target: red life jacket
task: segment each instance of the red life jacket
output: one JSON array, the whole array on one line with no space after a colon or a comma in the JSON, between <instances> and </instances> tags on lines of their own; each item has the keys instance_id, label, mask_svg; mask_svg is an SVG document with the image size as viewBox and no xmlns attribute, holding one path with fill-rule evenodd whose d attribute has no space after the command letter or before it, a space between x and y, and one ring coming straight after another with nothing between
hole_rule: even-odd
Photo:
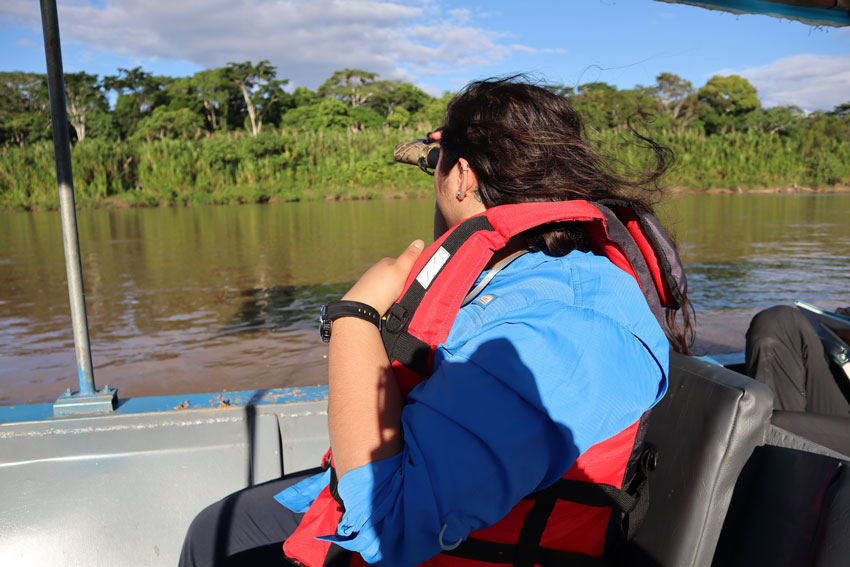
<instances>
[{"instance_id":1,"label":"red life jacket","mask_svg":"<svg viewBox=\"0 0 850 567\"><path fill-rule=\"evenodd\" d=\"M635 277L660 325L665 326L662 307L678 307L686 290L684 272L673 244L653 215L639 212L627 202L614 200L594 203L585 201L539 202L494 207L455 226L421 254L409 275L402 294L388 312L381 327L382 338L404 396L432 373L434 352L446 340L465 295L494 254L514 236L544 224L563 222L582 222L594 252L609 258L614 264ZM498 523L470 534L462 544L423 563L430 567L466 567L600 564L636 528L635 516L642 516L648 503L645 473L652 455L642 448L647 413L638 422L584 452L562 478L553 485L523 499ZM317 497L294 534L283 544L286 556L306 566L366 565L360 556L314 537L334 533L344 510L333 480ZM322 465L331 466L329 453Z\"/></svg>"}]
</instances>

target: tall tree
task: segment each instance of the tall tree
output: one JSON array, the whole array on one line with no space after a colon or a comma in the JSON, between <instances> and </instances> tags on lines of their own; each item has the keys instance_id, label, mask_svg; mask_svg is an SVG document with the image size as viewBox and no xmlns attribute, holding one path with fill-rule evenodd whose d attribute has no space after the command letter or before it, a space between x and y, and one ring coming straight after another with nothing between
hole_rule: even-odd
<instances>
[{"instance_id":1,"label":"tall tree","mask_svg":"<svg viewBox=\"0 0 850 567\"><path fill-rule=\"evenodd\" d=\"M131 94L135 96L135 101L138 105L140 114L146 114L152 111L154 107L166 103L165 87L170 80L168 77L155 76L144 71L139 66L132 69L118 68L119 76L105 76L103 82L104 88L108 90L114 90L120 94Z\"/></svg>"},{"instance_id":2,"label":"tall tree","mask_svg":"<svg viewBox=\"0 0 850 567\"><path fill-rule=\"evenodd\" d=\"M20 143L48 138L50 134L49 127L50 122L49 101L45 75L32 73L16 72L0 72L0 141L11 141L15 143Z\"/></svg>"},{"instance_id":3,"label":"tall tree","mask_svg":"<svg viewBox=\"0 0 850 567\"><path fill-rule=\"evenodd\" d=\"M837 105L833 110L827 113L827 115L841 117L850 117L850 101Z\"/></svg>"},{"instance_id":4,"label":"tall tree","mask_svg":"<svg viewBox=\"0 0 850 567\"><path fill-rule=\"evenodd\" d=\"M772 135L777 134L788 135L798 130L802 127L805 117L805 113L798 106L784 106L782 107L774 107L763 109L757 109L746 114L742 123L743 128L750 130L761 131Z\"/></svg>"},{"instance_id":5,"label":"tall tree","mask_svg":"<svg viewBox=\"0 0 850 567\"><path fill-rule=\"evenodd\" d=\"M573 102L574 106L583 116L592 128L620 128L625 127L630 119L645 109L652 109L656 107L656 101L650 96L648 89L639 86L633 89L619 90L616 87L603 82L595 82L582 85L577 89Z\"/></svg>"},{"instance_id":6,"label":"tall tree","mask_svg":"<svg viewBox=\"0 0 850 567\"><path fill-rule=\"evenodd\" d=\"M401 109L410 114L420 111L430 99L429 95L411 83L394 81L374 81L371 86L371 90L374 94L367 102L366 106L385 116L393 114L397 109Z\"/></svg>"},{"instance_id":7,"label":"tall tree","mask_svg":"<svg viewBox=\"0 0 850 567\"><path fill-rule=\"evenodd\" d=\"M697 95L704 108L701 110L702 118L707 134L724 133L731 129L733 131L745 122L744 115L761 107L755 87L751 85L747 79L737 75L729 76L714 76L698 91Z\"/></svg>"},{"instance_id":8,"label":"tall tree","mask_svg":"<svg viewBox=\"0 0 850 567\"><path fill-rule=\"evenodd\" d=\"M431 98L417 115L418 119L422 120L432 128L440 126L443 122L448 104L454 96L453 93L446 91L438 98Z\"/></svg>"},{"instance_id":9,"label":"tall tree","mask_svg":"<svg viewBox=\"0 0 850 567\"><path fill-rule=\"evenodd\" d=\"M64 77L65 83L66 105L68 120L76 133L78 142L86 138L86 119L94 112L98 110L105 111L108 107L105 95L97 75L91 75L84 72L66 73Z\"/></svg>"},{"instance_id":10,"label":"tall tree","mask_svg":"<svg viewBox=\"0 0 850 567\"><path fill-rule=\"evenodd\" d=\"M133 136L137 139L145 138L149 140L154 137L161 139L180 136L190 137L200 132L203 125L203 119L201 115L185 107L176 109L163 106L159 106L139 122Z\"/></svg>"},{"instance_id":11,"label":"tall tree","mask_svg":"<svg viewBox=\"0 0 850 567\"><path fill-rule=\"evenodd\" d=\"M373 85L378 74L361 70L347 68L336 72L319 87L318 94L322 96L328 96L337 98L353 108L363 105L376 94Z\"/></svg>"},{"instance_id":12,"label":"tall tree","mask_svg":"<svg viewBox=\"0 0 850 567\"><path fill-rule=\"evenodd\" d=\"M274 103L280 100L284 94L283 87L289 81L275 79L277 68L265 60L254 65L249 61L241 63L229 63L226 70L227 76L239 89L242 94L246 110L250 120L253 135L257 136L261 132L264 115L269 113Z\"/></svg>"},{"instance_id":13,"label":"tall tree","mask_svg":"<svg viewBox=\"0 0 850 567\"><path fill-rule=\"evenodd\" d=\"M658 101L663 111L669 115L675 129L680 130L688 125L695 119L698 108L698 103L695 90L691 82L675 74L665 72L656 76L656 85L653 90L653 95Z\"/></svg>"},{"instance_id":14,"label":"tall tree","mask_svg":"<svg viewBox=\"0 0 850 567\"><path fill-rule=\"evenodd\" d=\"M656 78L656 86L654 90L655 95L664 110L674 118L679 116L688 99L695 91L691 82L675 74L665 72L660 74Z\"/></svg>"},{"instance_id":15,"label":"tall tree","mask_svg":"<svg viewBox=\"0 0 850 567\"><path fill-rule=\"evenodd\" d=\"M141 119L148 115L158 106L167 104L168 98L165 87L172 80L167 77L154 76L138 67L131 69L118 68L119 74L115 76L105 76L103 80L104 89L117 91L118 95L113 112L113 118L121 135L128 137L133 133L136 125Z\"/></svg>"},{"instance_id":16,"label":"tall tree","mask_svg":"<svg viewBox=\"0 0 850 567\"><path fill-rule=\"evenodd\" d=\"M316 92L312 91L306 87L300 86L294 89L292 93L293 101L295 107L308 106L317 103L321 97Z\"/></svg>"},{"instance_id":17,"label":"tall tree","mask_svg":"<svg viewBox=\"0 0 850 567\"><path fill-rule=\"evenodd\" d=\"M215 131L218 127L218 117L227 112L227 102L234 93L235 83L229 79L225 70L220 68L200 71L191 78L191 83L202 102L207 123L210 131Z\"/></svg>"},{"instance_id":18,"label":"tall tree","mask_svg":"<svg viewBox=\"0 0 850 567\"><path fill-rule=\"evenodd\" d=\"M719 114L735 116L754 110L760 107L757 90L746 78L736 75L729 76L713 76L698 92L699 99L707 104Z\"/></svg>"}]
</instances>

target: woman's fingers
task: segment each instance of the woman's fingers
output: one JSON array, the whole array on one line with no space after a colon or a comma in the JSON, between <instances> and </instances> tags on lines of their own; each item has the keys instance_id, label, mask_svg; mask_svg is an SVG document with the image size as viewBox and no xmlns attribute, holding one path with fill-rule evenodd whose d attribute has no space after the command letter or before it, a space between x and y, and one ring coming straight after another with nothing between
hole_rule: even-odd
<instances>
[{"instance_id":1,"label":"woman's fingers","mask_svg":"<svg viewBox=\"0 0 850 567\"><path fill-rule=\"evenodd\" d=\"M424 242L418 239L413 242L396 258L384 258L371 267L345 295L343 299L362 302L372 306L380 313L384 314L401 293L408 274L424 248Z\"/></svg>"},{"instance_id":2,"label":"woman's fingers","mask_svg":"<svg viewBox=\"0 0 850 567\"><path fill-rule=\"evenodd\" d=\"M405 278L412 268L416 260L421 253L424 247L424 242L418 238L410 244L404 252L397 258L396 262L397 268L403 272Z\"/></svg>"}]
</instances>

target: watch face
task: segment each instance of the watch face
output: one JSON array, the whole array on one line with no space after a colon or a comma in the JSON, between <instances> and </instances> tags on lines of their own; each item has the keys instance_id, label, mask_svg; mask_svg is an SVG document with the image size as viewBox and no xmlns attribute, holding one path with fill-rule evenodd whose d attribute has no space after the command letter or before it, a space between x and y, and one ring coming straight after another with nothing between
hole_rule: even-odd
<instances>
[{"instance_id":1,"label":"watch face","mask_svg":"<svg viewBox=\"0 0 850 567\"><path fill-rule=\"evenodd\" d=\"M323 341L327 343L330 339L331 327L331 321L327 317L327 303L322 307L319 319L319 330L320 336Z\"/></svg>"}]
</instances>

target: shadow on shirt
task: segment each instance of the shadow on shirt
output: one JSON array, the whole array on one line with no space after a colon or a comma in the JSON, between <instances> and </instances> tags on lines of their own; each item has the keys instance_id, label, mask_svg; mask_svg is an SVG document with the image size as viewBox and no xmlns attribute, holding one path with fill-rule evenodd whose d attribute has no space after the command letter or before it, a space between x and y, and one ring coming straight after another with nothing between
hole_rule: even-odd
<instances>
[{"instance_id":1,"label":"shadow on shirt","mask_svg":"<svg viewBox=\"0 0 850 567\"><path fill-rule=\"evenodd\" d=\"M417 565L440 552L441 530L443 545L450 546L471 532L491 526L503 518L521 499L558 481L580 455L569 427L552 419L547 409L566 400L555 399L552 392L542 397L536 377L522 360L514 345L505 338L483 342L466 361L448 360L439 364L433 376L415 387L408 396L403 415L406 443L400 458L395 458L395 468L388 470L392 457L347 473L338 488L347 510L349 530L340 526L341 545L361 552L366 560L394 566ZM363 480L366 476L376 479L370 495Z\"/></svg>"}]
</instances>

